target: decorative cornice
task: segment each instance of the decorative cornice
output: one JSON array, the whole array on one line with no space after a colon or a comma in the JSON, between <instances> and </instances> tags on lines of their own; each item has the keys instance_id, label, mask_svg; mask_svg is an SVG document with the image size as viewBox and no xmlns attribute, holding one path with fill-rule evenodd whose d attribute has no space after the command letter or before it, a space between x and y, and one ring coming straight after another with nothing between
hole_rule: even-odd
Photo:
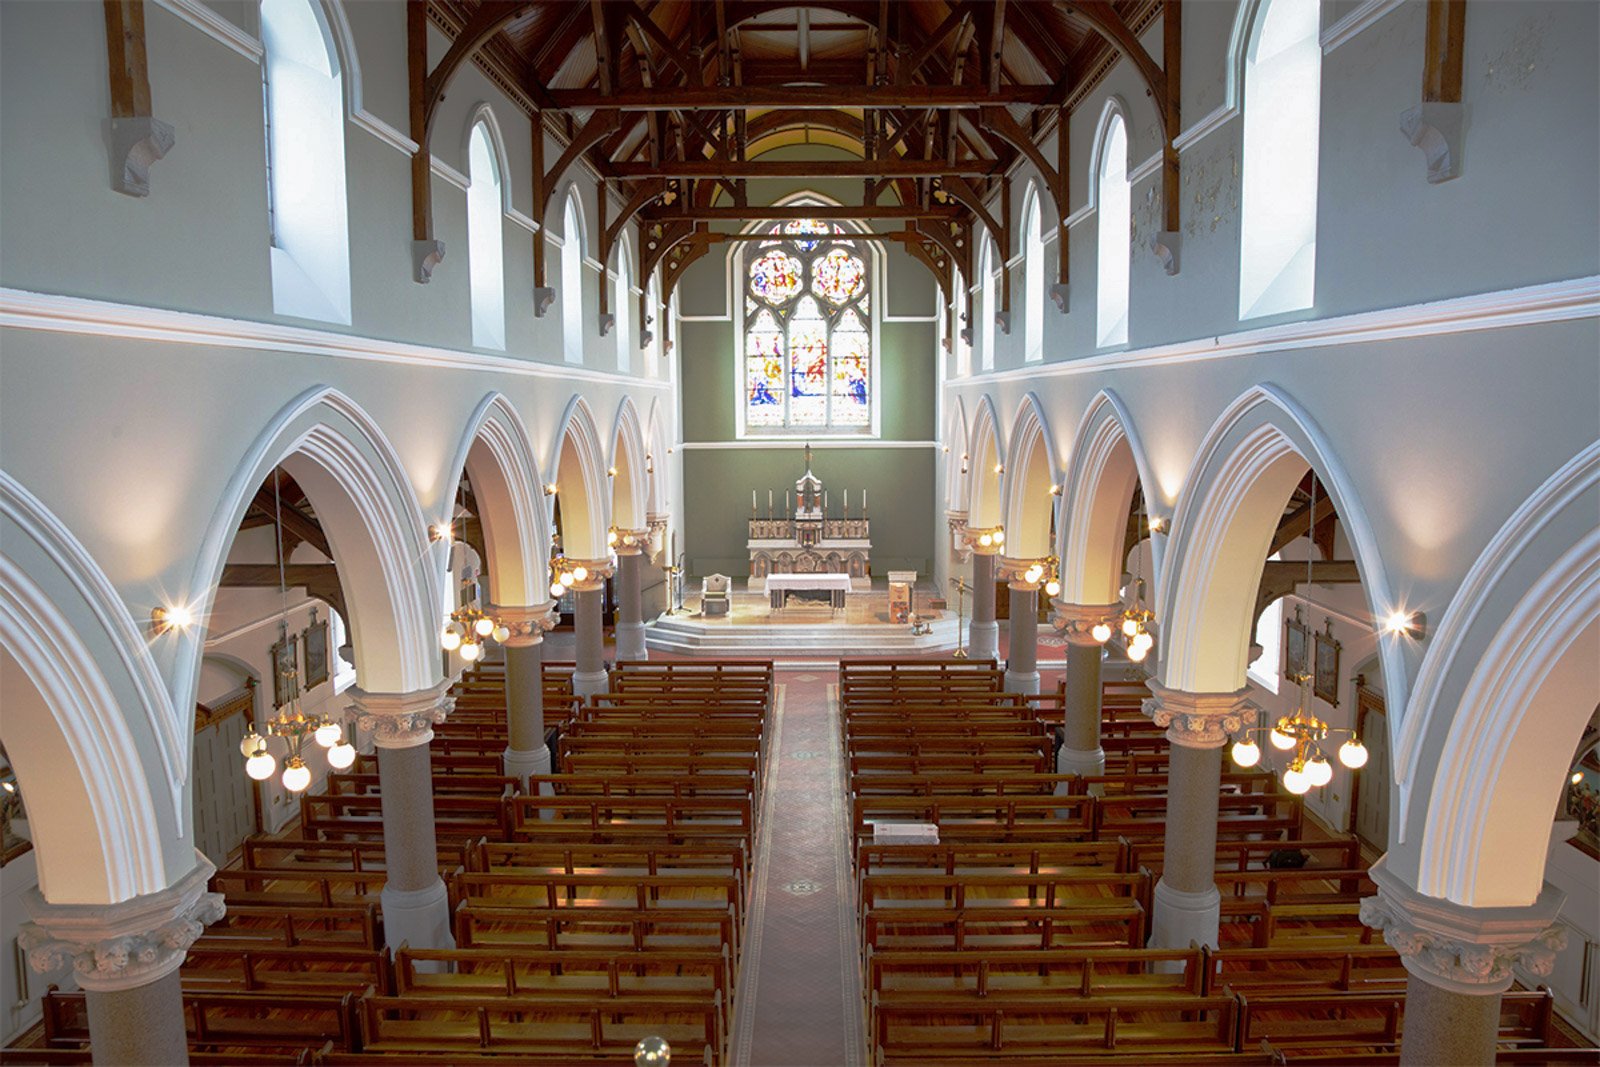
<instances>
[{"instance_id":1,"label":"decorative cornice","mask_svg":"<svg viewBox=\"0 0 1600 1067\"><path fill-rule=\"evenodd\" d=\"M1440 988L1470 995L1497 995L1508 989L1518 969L1538 978L1551 975L1556 954L1566 947L1567 933L1553 923L1565 895L1547 883L1536 903L1526 907L1469 908L1418 893L1387 868L1384 856L1368 872L1380 892L1360 901L1361 922L1382 932L1385 942L1399 953L1409 974Z\"/></svg>"},{"instance_id":2,"label":"decorative cornice","mask_svg":"<svg viewBox=\"0 0 1600 1067\"><path fill-rule=\"evenodd\" d=\"M215 866L196 850L196 866L171 887L115 904L50 904L36 888L30 889L24 901L34 921L23 923L18 937L33 970L43 973L58 971L70 963L79 987L91 992L115 992L144 986L178 970L189 947L199 938L205 926L221 919L226 911L222 894L205 890Z\"/></svg>"},{"instance_id":3,"label":"decorative cornice","mask_svg":"<svg viewBox=\"0 0 1600 1067\"><path fill-rule=\"evenodd\" d=\"M553 611L554 603L548 601L538 605L524 606L492 605L487 612L511 632L511 636L499 643L506 648L532 647L542 643L543 635L557 625L559 616Z\"/></svg>"},{"instance_id":4,"label":"decorative cornice","mask_svg":"<svg viewBox=\"0 0 1600 1067\"><path fill-rule=\"evenodd\" d=\"M1364 1L1342 18L1321 32L1319 43L1325 55L1341 46L1401 5L1401 0L1362 0Z\"/></svg>"},{"instance_id":5,"label":"decorative cornice","mask_svg":"<svg viewBox=\"0 0 1600 1067\"><path fill-rule=\"evenodd\" d=\"M395 749L424 745L432 741L434 724L443 722L454 706L454 698L449 692L450 681L446 679L431 688L409 693L372 693L353 687L348 691L359 728L371 732L376 747Z\"/></svg>"},{"instance_id":6,"label":"decorative cornice","mask_svg":"<svg viewBox=\"0 0 1600 1067\"><path fill-rule=\"evenodd\" d=\"M1249 699L1250 687L1227 693L1192 693L1168 688L1152 679L1147 684L1154 695L1143 702L1143 713L1159 726L1165 726L1167 739L1177 745L1193 748L1220 748L1231 734L1241 730L1255 721L1259 708Z\"/></svg>"},{"instance_id":7,"label":"decorative cornice","mask_svg":"<svg viewBox=\"0 0 1600 1067\"><path fill-rule=\"evenodd\" d=\"M1123 604L1085 605L1054 601L1051 621L1052 626L1063 635L1070 645L1081 647L1099 647L1103 644L1095 640L1091 633L1093 626L1103 622L1111 625L1123 609Z\"/></svg>"},{"instance_id":8,"label":"decorative cornice","mask_svg":"<svg viewBox=\"0 0 1600 1067\"><path fill-rule=\"evenodd\" d=\"M614 547L615 554L620 557L627 556L638 556L644 554L648 549L652 532L648 527L637 529L617 529L618 542Z\"/></svg>"}]
</instances>

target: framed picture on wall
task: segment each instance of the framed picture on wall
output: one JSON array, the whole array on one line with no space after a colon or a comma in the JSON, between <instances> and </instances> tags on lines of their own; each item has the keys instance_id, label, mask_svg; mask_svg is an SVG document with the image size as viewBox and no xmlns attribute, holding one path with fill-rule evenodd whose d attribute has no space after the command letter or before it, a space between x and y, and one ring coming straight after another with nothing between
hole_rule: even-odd
<instances>
[{"instance_id":1,"label":"framed picture on wall","mask_svg":"<svg viewBox=\"0 0 1600 1067\"><path fill-rule=\"evenodd\" d=\"M327 681L329 677L328 655L329 651L329 629L327 621L317 621L315 609L313 608L309 625L301 634L303 648L304 686L308 690Z\"/></svg>"},{"instance_id":2,"label":"framed picture on wall","mask_svg":"<svg viewBox=\"0 0 1600 1067\"><path fill-rule=\"evenodd\" d=\"M1311 634L1304 621L1301 607L1296 605L1294 618L1285 620L1285 635L1283 645L1283 674L1285 679L1292 684L1299 685L1301 678L1310 672L1310 655Z\"/></svg>"},{"instance_id":3,"label":"framed picture on wall","mask_svg":"<svg viewBox=\"0 0 1600 1067\"><path fill-rule=\"evenodd\" d=\"M1333 622L1331 618L1325 620L1325 631L1315 634L1315 666L1313 690L1315 696L1332 706L1338 706L1338 679L1341 645L1333 635Z\"/></svg>"},{"instance_id":4,"label":"framed picture on wall","mask_svg":"<svg viewBox=\"0 0 1600 1067\"><path fill-rule=\"evenodd\" d=\"M280 629L280 640L271 647L270 654L273 673L273 690L274 708L282 707L292 701L298 694L297 648L299 642Z\"/></svg>"}]
</instances>

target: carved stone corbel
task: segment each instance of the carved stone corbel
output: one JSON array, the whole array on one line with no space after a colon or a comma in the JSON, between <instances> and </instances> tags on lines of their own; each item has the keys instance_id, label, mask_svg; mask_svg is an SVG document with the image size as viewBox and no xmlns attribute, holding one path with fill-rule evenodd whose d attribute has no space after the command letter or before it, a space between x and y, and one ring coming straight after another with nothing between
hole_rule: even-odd
<instances>
[{"instance_id":1,"label":"carved stone corbel","mask_svg":"<svg viewBox=\"0 0 1600 1067\"><path fill-rule=\"evenodd\" d=\"M1011 313L1008 311L996 312L994 318L995 324L1002 334L1009 335L1011 331Z\"/></svg>"},{"instance_id":2,"label":"carved stone corbel","mask_svg":"<svg viewBox=\"0 0 1600 1067\"><path fill-rule=\"evenodd\" d=\"M1177 231L1160 231L1151 239L1150 247L1160 260L1166 275L1176 275L1179 271L1179 255L1181 247L1181 234Z\"/></svg>"},{"instance_id":3,"label":"carved stone corbel","mask_svg":"<svg viewBox=\"0 0 1600 1067\"><path fill-rule=\"evenodd\" d=\"M535 317L543 317L555 301L557 293L553 287L541 286L533 289L533 299Z\"/></svg>"},{"instance_id":4,"label":"carved stone corbel","mask_svg":"<svg viewBox=\"0 0 1600 1067\"><path fill-rule=\"evenodd\" d=\"M614 313L606 312L602 312L598 314L597 328L599 336L604 337L608 335L616 325L616 317Z\"/></svg>"},{"instance_id":5,"label":"carved stone corbel","mask_svg":"<svg viewBox=\"0 0 1600 1067\"><path fill-rule=\"evenodd\" d=\"M1459 102L1425 101L1401 114L1400 129L1411 144L1422 150L1427 164L1427 182L1437 184L1457 178L1460 173L1460 149L1465 118L1465 105Z\"/></svg>"},{"instance_id":6,"label":"carved stone corbel","mask_svg":"<svg viewBox=\"0 0 1600 1067\"><path fill-rule=\"evenodd\" d=\"M114 190L129 196L144 197L150 195L149 171L152 164L166 155L175 143L175 130L169 123L149 116L136 116L110 119L111 184Z\"/></svg>"},{"instance_id":7,"label":"carved stone corbel","mask_svg":"<svg viewBox=\"0 0 1600 1067\"><path fill-rule=\"evenodd\" d=\"M442 240L427 239L425 240L413 240L412 249L414 264L414 281L425 285L430 282L433 271L445 256L445 245Z\"/></svg>"},{"instance_id":8,"label":"carved stone corbel","mask_svg":"<svg viewBox=\"0 0 1600 1067\"><path fill-rule=\"evenodd\" d=\"M1053 283L1049 289L1050 298L1060 312L1066 315L1069 311L1070 285L1066 283Z\"/></svg>"}]
</instances>

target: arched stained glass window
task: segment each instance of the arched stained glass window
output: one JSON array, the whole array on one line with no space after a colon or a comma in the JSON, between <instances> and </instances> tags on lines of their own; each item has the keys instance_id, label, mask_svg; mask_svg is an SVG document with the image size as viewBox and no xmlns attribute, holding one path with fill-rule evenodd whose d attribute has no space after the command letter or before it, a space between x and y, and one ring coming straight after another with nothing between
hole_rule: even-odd
<instances>
[{"instance_id":1,"label":"arched stained glass window","mask_svg":"<svg viewBox=\"0 0 1600 1067\"><path fill-rule=\"evenodd\" d=\"M757 432L826 429L854 432L871 432L873 371L869 268L864 251L833 224L817 220L792 220L772 227L769 239L758 242L747 261L744 301L744 396L746 429Z\"/></svg>"}]
</instances>

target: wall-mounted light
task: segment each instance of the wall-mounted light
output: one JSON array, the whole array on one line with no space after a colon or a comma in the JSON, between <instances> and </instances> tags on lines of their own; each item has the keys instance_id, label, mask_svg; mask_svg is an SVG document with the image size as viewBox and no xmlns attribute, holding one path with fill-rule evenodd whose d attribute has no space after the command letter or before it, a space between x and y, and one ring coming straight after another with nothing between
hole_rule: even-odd
<instances>
[{"instance_id":1,"label":"wall-mounted light","mask_svg":"<svg viewBox=\"0 0 1600 1067\"><path fill-rule=\"evenodd\" d=\"M1153 515L1149 519L1148 523L1149 529L1153 532L1160 532L1164 530L1166 526L1166 522L1162 517Z\"/></svg>"},{"instance_id":2,"label":"wall-mounted light","mask_svg":"<svg viewBox=\"0 0 1600 1067\"><path fill-rule=\"evenodd\" d=\"M999 475L1004 473L1004 468L1003 463L996 462L993 469L995 474Z\"/></svg>"},{"instance_id":3,"label":"wall-mounted light","mask_svg":"<svg viewBox=\"0 0 1600 1067\"><path fill-rule=\"evenodd\" d=\"M1048 493L1051 497L1059 497L1062 492L1062 486L1058 483L1049 485Z\"/></svg>"},{"instance_id":4,"label":"wall-mounted light","mask_svg":"<svg viewBox=\"0 0 1600 1067\"><path fill-rule=\"evenodd\" d=\"M1426 618L1423 612L1406 612L1402 610L1397 610L1390 613L1382 622L1382 631L1388 635L1421 639L1425 633Z\"/></svg>"},{"instance_id":5,"label":"wall-mounted light","mask_svg":"<svg viewBox=\"0 0 1600 1067\"><path fill-rule=\"evenodd\" d=\"M194 614L187 605L167 605L154 608L151 614L151 625L154 636L160 636L171 630L187 631L194 623Z\"/></svg>"},{"instance_id":6,"label":"wall-mounted light","mask_svg":"<svg viewBox=\"0 0 1600 1067\"><path fill-rule=\"evenodd\" d=\"M610 466L607 471L608 477L615 478L618 474L618 469L614 466Z\"/></svg>"},{"instance_id":7,"label":"wall-mounted light","mask_svg":"<svg viewBox=\"0 0 1600 1067\"><path fill-rule=\"evenodd\" d=\"M547 496L553 496L557 494L558 488L557 484L553 482L545 484L544 491Z\"/></svg>"},{"instance_id":8,"label":"wall-mounted light","mask_svg":"<svg viewBox=\"0 0 1600 1067\"><path fill-rule=\"evenodd\" d=\"M439 523L430 527L430 538L433 542L449 544L453 542L455 536L452 523Z\"/></svg>"}]
</instances>

